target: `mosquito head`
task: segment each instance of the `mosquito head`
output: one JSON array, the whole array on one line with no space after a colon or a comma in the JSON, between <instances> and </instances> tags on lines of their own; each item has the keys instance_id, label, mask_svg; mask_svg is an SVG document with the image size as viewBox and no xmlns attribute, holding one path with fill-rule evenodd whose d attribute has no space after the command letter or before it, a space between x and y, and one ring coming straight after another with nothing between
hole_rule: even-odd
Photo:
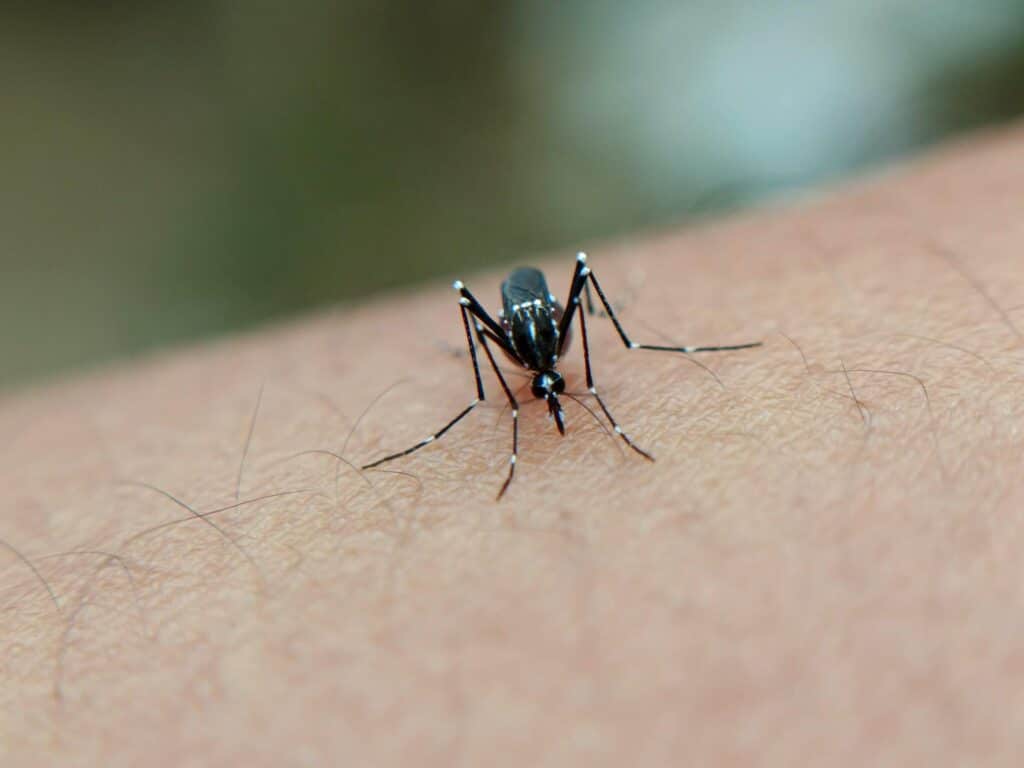
<instances>
[{"instance_id":1,"label":"mosquito head","mask_svg":"<svg viewBox=\"0 0 1024 768\"><path fill-rule=\"evenodd\" d=\"M535 398L545 400L548 406L550 416L555 422L556 426L561 434L566 434L562 409L557 396L565 391L565 381L561 374L554 370L546 370L536 374L532 382L531 391Z\"/></svg>"},{"instance_id":2,"label":"mosquito head","mask_svg":"<svg viewBox=\"0 0 1024 768\"><path fill-rule=\"evenodd\" d=\"M533 379L531 389L533 396L538 399L549 399L563 393L565 389L565 382L563 377L558 371L552 370L547 370L536 374Z\"/></svg>"}]
</instances>

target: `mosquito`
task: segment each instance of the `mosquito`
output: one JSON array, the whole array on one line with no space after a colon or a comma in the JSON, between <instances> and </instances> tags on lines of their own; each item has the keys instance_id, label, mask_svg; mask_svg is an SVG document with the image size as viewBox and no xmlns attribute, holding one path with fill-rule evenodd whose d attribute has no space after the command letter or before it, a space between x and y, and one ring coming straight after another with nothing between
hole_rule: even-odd
<instances>
[{"instance_id":1,"label":"mosquito","mask_svg":"<svg viewBox=\"0 0 1024 768\"><path fill-rule=\"evenodd\" d=\"M565 435L565 422L559 395L565 394L565 381L557 366L571 343L572 320L578 315L587 387L615 432L630 448L646 460L654 461L654 457L635 443L615 420L596 388L591 369L585 314L594 315L595 311L589 288L591 283L626 349L674 352L684 354L740 350L761 346L762 342L713 346L668 346L641 344L632 341L623 328L594 273L587 264L587 254L580 252L577 256L565 308L549 290L544 274L536 268L517 268L501 285L502 308L496 321L460 280L452 285L459 295L459 306L475 380L476 398L438 431L408 448L364 465L361 469L369 469L408 455L438 440L486 399L476 347L479 343L510 405L512 418L512 448L507 476L497 495L498 501L503 497L513 479L518 455L519 404L496 361L490 345L496 346L514 363L532 375L531 392L534 398L545 401L550 417L561 435ZM579 311L581 296L585 298L588 312Z\"/></svg>"}]
</instances>

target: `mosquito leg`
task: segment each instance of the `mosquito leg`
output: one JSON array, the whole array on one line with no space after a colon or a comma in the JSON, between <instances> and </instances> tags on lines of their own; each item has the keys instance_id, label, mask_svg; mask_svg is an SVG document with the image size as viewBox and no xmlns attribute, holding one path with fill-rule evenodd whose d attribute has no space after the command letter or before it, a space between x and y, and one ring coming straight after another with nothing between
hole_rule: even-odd
<instances>
[{"instance_id":1,"label":"mosquito leg","mask_svg":"<svg viewBox=\"0 0 1024 768\"><path fill-rule=\"evenodd\" d=\"M654 457L649 453L636 445L618 424L610 412L597 390L593 379L590 360L588 339L586 327L585 313L580 312L579 319L582 341L585 369L586 381L589 392L594 396L604 414L613 428L614 432L620 436L627 445L644 458L650 461L654 461ZM575 300L579 301L578 295Z\"/></svg>"},{"instance_id":2,"label":"mosquito leg","mask_svg":"<svg viewBox=\"0 0 1024 768\"><path fill-rule=\"evenodd\" d=\"M587 313L592 316L596 316L605 319L609 317L608 313L603 310L598 311L595 307L590 289L589 282L585 282L583 290L584 297ZM620 312L623 308L623 302L618 302L616 306Z\"/></svg>"},{"instance_id":3,"label":"mosquito leg","mask_svg":"<svg viewBox=\"0 0 1024 768\"><path fill-rule=\"evenodd\" d=\"M497 500L501 499L512 481L517 460L518 444L519 410L518 402L508 385L495 359L488 343L489 335L482 324L476 323L475 327L478 339L486 354L493 370L508 400L511 409L513 424L512 452L510 457L508 474L497 496Z\"/></svg>"},{"instance_id":4,"label":"mosquito leg","mask_svg":"<svg viewBox=\"0 0 1024 768\"><path fill-rule=\"evenodd\" d=\"M701 352L714 352L746 349L761 346L762 342L756 342L733 345L699 346L683 346L679 347L671 346L640 344L632 341L626 333L595 276L586 263L586 254L580 253L577 257L577 263L576 274L580 279L574 279L573 286L576 295L570 295L569 302L579 305L579 293L582 289L584 281L588 278L593 284L599 298L623 343L628 349L642 349L658 351L669 351L687 354Z\"/></svg>"},{"instance_id":5,"label":"mosquito leg","mask_svg":"<svg viewBox=\"0 0 1024 768\"><path fill-rule=\"evenodd\" d=\"M558 327L558 347L557 354L560 359L570 336L570 327L575 313L580 307L580 296L586 287L587 268L585 264L586 256L581 252L577 255L577 259L570 284L566 302ZM589 301L589 293L586 293Z\"/></svg>"},{"instance_id":6,"label":"mosquito leg","mask_svg":"<svg viewBox=\"0 0 1024 768\"><path fill-rule=\"evenodd\" d=\"M473 369L477 394L477 398L472 402L438 431L405 450L394 453L362 466L361 469L369 469L398 458L404 457L429 444L440 438L475 408L479 403L485 400L485 392L483 386L476 349L469 321L469 299L464 296L460 298L460 313L462 318ZM460 283L456 283L456 290L464 290Z\"/></svg>"},{"instance_id":7,"label":"mosquito leg","mask_svg":"<svg viewBox=\"0 0 1024 768\"><path fill-rule=\"evenodd\" d=\"M476 298L465 286L462 282L457 280L453 284L453 288L460 293L460 304L493 334L493 338L504 349L507 345L502 341L505 333L501 325L492 318ZM509 347L510 353L515 356L514 351Z\"/></svg>"},{"instance_id":8,"label":"mosquito leg","mask_svg":"<svg viewBox=\"0 0 1024 768\"><path fill-rule=\"evenodd\" d=\"M447 355L456 359L465 359L468 355L468 351L455 345L442 341L437 341L434 345L436 349ZM528 379L532 377L527 373L521 370L517 370L502 366L500 366L503 374L507 376L515 376Z\"/></svg>"},{"instance_id":9,"label":"mosquito leg","mask_svg":"<svg viewBox=\"0 0 1024 768\"><path fill-rule=\"evenodd\" d=\"M589 315L593 316L598 313L595 310L594 304L588 282L584 282L584 286L583 290L585 299L586 308Z\"/></svg>"}]
</instances>

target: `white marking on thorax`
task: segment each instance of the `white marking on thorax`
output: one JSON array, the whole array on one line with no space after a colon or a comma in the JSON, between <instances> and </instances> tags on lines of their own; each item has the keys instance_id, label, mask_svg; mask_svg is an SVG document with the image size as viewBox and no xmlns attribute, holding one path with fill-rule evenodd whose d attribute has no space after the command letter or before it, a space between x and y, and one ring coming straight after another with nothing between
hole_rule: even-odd
<instances>
[{"instance_id":1,"label":"white marking on thorax","mask_svg":"<svg viewBox=\"0 0 1024 768\"><path fill-rule=\"evenodd\" d=\"M541 299L538 298L531 301L523 302L512 306L512 312L516 313L533 308L540 308L543 304Z\"/></svg>"}]
</instances>

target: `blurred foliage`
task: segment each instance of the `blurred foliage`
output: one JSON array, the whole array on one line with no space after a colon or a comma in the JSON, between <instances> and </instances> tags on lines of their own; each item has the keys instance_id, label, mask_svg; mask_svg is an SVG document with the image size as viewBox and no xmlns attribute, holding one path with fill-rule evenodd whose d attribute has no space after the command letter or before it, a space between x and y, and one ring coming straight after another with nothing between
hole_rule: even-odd
<instances>
[{"instance_id":1,"label":"blurred foliage","mask_svg":"<svg viewBox=\"0 0 1024 768\"><path fill-rule=\"evenodd\" d=\"M0 385L178 340L237 328L299 310L441 275L447 278L547 249L564 248L756 199L779 189L834 178L958 131L1024 112L1024 3L1008 0L835 0L831 2L584 0L506 2L436 1L217 0L21 1L0 7L0 211L0 318L3 322Z\"/></svg>"}]
</instances>

